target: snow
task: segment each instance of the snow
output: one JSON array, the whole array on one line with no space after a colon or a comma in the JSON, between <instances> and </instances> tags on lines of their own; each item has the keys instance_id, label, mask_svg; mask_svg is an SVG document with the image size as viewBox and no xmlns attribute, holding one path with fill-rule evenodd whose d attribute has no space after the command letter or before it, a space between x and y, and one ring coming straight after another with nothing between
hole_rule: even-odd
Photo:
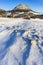
<instances>
[{"instance_id":1,"label":"snow","mask_svg":"<svg viewBox=\"0 0 43 65\"><path fill-rule=\"evenodd\" d=\"M43 19L32 19L28 20L20 18L10 18L12 19L8 18L0 18L0 65L43 65Z\"/></svg>"}]
</instances>

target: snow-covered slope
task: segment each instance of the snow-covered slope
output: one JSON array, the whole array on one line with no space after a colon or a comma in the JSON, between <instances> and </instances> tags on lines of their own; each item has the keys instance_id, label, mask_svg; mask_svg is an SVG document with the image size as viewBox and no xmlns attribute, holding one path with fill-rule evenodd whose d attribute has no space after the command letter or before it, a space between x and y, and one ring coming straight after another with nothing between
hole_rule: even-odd
<instances>
[{"instance_id":1,"label":"snow-covered slope","mask_svg":"<svg viewBox=\"0 0 43 65\"><path fill-rule=\"evenodd\" d=\"M0 65L43 65L43 20L41 19L32 19L28 20L24 19L20 18L22 19L17 18L19 19L16 18L16 19L3 18L0 18Z\"/></svg>"}]
</instances>

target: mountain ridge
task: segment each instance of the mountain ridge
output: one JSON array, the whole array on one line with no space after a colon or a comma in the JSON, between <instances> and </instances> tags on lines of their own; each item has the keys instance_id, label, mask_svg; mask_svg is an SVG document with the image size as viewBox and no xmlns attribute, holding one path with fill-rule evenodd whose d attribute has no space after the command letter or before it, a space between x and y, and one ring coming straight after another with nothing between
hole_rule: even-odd
<instances>
[{"instance_id":1,"label":"mountain ridge","mask_svg":"<svg viewBox=\"0 0 43 65\"><path fill-rule=\"evenodd\" d=\"M11 10L7 11L3 10L0 9L0 17L3 16L1 17L5 17L16 18L20 18L20 17L29 19L32 18L43 18L43 16L40 17L39 15L37 16L38 13L29 8L27 5L22 3L22 4L17 5L16 7ZM1 15L1 13L2 13L2 14Z\"/></svg>"}]
</instances>

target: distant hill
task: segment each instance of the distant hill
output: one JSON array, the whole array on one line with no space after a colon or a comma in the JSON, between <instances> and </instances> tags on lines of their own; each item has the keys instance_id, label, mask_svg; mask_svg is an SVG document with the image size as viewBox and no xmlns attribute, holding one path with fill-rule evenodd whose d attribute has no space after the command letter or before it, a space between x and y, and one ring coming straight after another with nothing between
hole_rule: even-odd
<instances>
[{"instance_id":1,"label":"distant hill","mask_svg":"<svg viewBox=\"0 0 43 65\"><path fill-rule=\"evenodd\" d=\"M32 10L26 5L24 4L20 4L18 5L13 9L10 11L7 12L12 14L10 14L10 15L16 18L17 16L17 18L20 17L27 18L31 18L29 17L36 15L34 13L36 12Z\"/></svg>"},{"instance_id":2,"label":"distant hill","mask_svg":"<svg viewBox=\"0 0 43 65\"><path fill-rule=\"evenodd\" d=\"M6 13L6 11L2 9L0 9L0 16L3 16L4 17Z\"/></svg>"},{"instance_id":3,"label":"distant hill","mask_svg":"<svg viewBox=\"0 0 43 65\"><path fill-rule=\"evenodd\" d=\"M23 4L20 4L18 5L14 8L12 10L6 11L2 9L0 9L0 17L4 17L17 18L22 18L20 17L28 19L33 18L43 18L43 15L41 16L38 15L38 12L36 12L29 8L27 5Z\"/></svg>"}]
</instances>

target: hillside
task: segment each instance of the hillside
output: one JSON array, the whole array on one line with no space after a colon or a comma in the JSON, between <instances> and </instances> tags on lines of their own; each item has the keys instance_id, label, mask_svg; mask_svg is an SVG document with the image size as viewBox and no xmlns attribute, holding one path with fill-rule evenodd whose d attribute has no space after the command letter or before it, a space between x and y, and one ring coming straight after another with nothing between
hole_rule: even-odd
<instances>
[{"instance_id":1,"label":"hillside","mask_svg":"<svg viewBox=\"0 0 43 65\"><path fill-rule=\"evenodd\" d=\"M3 16L4 17L6 13L6 11L2 9L0 9L0 16Z\"/></svg>"}]
</instances>

